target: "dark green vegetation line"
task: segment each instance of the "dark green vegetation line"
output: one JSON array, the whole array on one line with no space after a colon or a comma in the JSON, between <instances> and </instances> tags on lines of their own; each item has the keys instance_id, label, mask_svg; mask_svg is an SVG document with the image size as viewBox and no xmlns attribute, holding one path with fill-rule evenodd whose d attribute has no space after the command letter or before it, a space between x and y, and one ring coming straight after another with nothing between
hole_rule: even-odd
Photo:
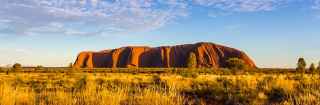
<instances>
[{"instance_id":1,"label":"dark green vegetation line","mask_svg":"<svg viewBox=\"0 0 320 105\"><path fill-rule=\"evenodd\" d=\"M76 69L65 67L45 67L41 68L33 67L25 67L27 68L22 68L18 70L15 70L11 68L4 68L0 69L1 74L2 73L6 72L23 73L61 73L72 72L93 73L171 73L192 72L196 73L215 74L226 74L224 75L233 74L249 74L253 73L274 74L282 74L293 73L297 73L297 70L293 69L289 69L271 68L264 68L245 70L235 70L223 68L219 69L207 68L192 68L194 69L186 68L102 68L86 69L84 68L80 69Z\"/></svg>"}]
</instances>

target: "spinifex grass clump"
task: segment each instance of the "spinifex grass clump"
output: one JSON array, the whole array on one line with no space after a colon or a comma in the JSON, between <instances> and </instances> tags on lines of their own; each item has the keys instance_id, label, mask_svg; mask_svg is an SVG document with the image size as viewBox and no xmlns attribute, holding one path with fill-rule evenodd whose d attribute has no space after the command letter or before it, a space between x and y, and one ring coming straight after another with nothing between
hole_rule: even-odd
<instances>
[{"instance_id":1,"label":"spinifex grass clump","mask_svg":"<svg viewBox=\"0 0 320 105\"><path fill-rule=\"evenodd\" d=\"M73 91L80 91L86 88L87 82L87 77L85 74L82 78L81 76L81 79L76 82L73 87Z\"/></svg>"},{"instance_id":2,"label":"spinifex grass clump","mask_svg":"<svg viewBox=\"0 0 320 105\"><path fill-rule=\"evenodd\" d=\"M268 101L271 103L277 103L282 102L289 99L289 95L287 94L283 88L273 88L267 93L268 97Z\"/></svg>"}]
</instances>

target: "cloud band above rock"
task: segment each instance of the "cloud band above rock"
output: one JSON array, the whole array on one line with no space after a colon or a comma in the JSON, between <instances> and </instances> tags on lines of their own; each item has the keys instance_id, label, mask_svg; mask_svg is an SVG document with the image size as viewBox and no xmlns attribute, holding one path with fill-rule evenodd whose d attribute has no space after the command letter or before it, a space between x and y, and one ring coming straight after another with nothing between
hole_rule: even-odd
<instances>
[{"instance_id":1,"label":"cloud band above rock","mask_svg":"<svg viewBox=\"0 0 320 105\"><path fill-rule=\"evenodd\" d=\"M224 11L239 12L247 12L270 11L274 10L292 1L299 1L297 0L2 0L0 6L0 30L1 34L12 35L30 35L53 34L80 35L97 35L105 33L140 31L145 31L157 29L171 22L180 17L188 16L189 7L194 6L203 6L215 9L219 9ZM320 0L313 0L314 4L312 8L316 9L320 9Z\"/></svg>"}]
</instances>

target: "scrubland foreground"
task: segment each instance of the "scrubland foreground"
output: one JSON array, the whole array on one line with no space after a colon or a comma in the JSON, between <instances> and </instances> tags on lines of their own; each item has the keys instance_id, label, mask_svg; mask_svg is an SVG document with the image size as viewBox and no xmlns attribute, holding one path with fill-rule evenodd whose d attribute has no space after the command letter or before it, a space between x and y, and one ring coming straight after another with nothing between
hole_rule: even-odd
<instances>
[{"instance_id":1,"label":"scrubland foreground","mask_svg":"<svg viewBox=\"0 0 320 105\"><path fill-rule=\"evenodd\" d=\"M10 74L2 73L0 76L0 104L3 105L320 105L320 78L319 74L265 74L261 73L253 74L231 75L199 74L192 74L192 75L168 73L162 74L107 73L8 73Z\"/></svg>"}]
</instances>

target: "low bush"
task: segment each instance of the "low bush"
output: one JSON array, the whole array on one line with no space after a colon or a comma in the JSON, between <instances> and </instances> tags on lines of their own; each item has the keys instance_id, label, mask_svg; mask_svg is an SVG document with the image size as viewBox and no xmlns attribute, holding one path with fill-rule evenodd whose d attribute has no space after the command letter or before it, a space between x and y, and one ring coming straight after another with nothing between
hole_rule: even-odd
<instances>
[{"instance_id":1,"label":"low bush","mask_svg":"<svg viewBox=\"0 0 320 105\"><path fill-rule=\"evenodd\" d=\"M284 101L289 99L289 97L285 90L281 88L272 88L270 92L269 90L268 94L267 92L268 98L269 103L280 103Z\"/></svg>"},{"instance_id":2,"label":"low bush","mask_svg":"<svg viewBox=\"0 0 320 105\"><path fill-rule=\"evenodd\" d=\"M87 77L85 74L81 79L76 82L73 87L73 91L81 91L81 90L85 89L85 88L87 84Z\"/></svg>"},{"instance_id":3,"label":"low bush","mask_svg":"<svg viewBox=\"0 0 320 105\"><path fill-rule=\"evenodd\" d=\"M182 71L178 73L180 76L188 78L197 78L198 76L198 72L194 71Z\"/></svg>"}]
</instances>

